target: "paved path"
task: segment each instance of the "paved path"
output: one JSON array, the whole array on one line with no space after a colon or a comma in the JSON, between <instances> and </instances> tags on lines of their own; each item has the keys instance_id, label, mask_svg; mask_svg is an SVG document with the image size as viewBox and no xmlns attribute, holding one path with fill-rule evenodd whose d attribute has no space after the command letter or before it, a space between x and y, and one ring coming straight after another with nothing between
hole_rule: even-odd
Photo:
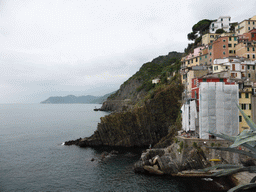
<instances>
[{"instance_id":1,"label":"paved path","mask_svg":"<svg viewBox=\"0 0 256 192\"><path fill-rule=\"evenodd\" d=\"M242 172L235 174L232 176L235 180L237 183L235 184L240 185L241 185L250 183L251 179L256 176L256 173Z\"/></svg>"}]
</instances>

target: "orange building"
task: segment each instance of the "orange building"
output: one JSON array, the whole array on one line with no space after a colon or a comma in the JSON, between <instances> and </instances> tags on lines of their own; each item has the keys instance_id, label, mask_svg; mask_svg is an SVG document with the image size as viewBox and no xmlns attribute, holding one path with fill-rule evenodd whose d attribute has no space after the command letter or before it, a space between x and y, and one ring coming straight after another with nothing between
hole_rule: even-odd
<instances>
[{"instance_id":1,"label":"orange building","mask_svg":"<svg viewBox=\"0 0 256 192\"><path fill-rule=\"evenodd\" d=\"M214 59L220 59L228 57L236 56L236 52L235 48L237 44L237 36L233 36L233 35L231 36L221 36L217 39L211 44L210 44L208 49L209 55L209 63L212 64L213 64Z\"/></svg>"},{"instance_id":2,"label":"orange building","mask_svg":"<svg viewBox=\"0 0 256 192\"><path fill-rule=\"evenodd\" d=\"M238 35L238 43L245 42L245 41L249 42L252 41L256 41L256 29L253 29L247 33L241 34L243 35Z\"/></svg>"}]
</instances>

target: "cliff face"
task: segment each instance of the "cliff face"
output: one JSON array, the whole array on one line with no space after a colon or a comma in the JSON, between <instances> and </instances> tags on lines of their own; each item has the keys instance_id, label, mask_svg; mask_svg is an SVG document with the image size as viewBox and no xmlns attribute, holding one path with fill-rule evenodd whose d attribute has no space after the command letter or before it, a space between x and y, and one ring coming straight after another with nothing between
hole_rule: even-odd
<instances>
[{"instance_id":1,"label":"cliff face","mask_svg":"<svg viewBox=\"0 0 256 192\"><path fill-rule=\"evenodd\" d=\"M143 64L139 71L130 78L120 86L120 89L116 93L111 95L102 105L101 110L110 111L125 111L132 108L135 104L146 96L148 91L152 89L153 87L151 80L158 77L164 73L167 72L171 65L181 58L182 53L175 52L171 52L165 56L160 56L154 59L150 62Z\"/></svg>"},{"instance_id":2,"label":"cliff face","mask_svg":"<svg viewBox=\"0 0 256 192\"><path fill-rule=\"evenodd\" d=\"M99 123L96 131L91 137L83 139L79 142L79 146L101 146L99 145L116 146L129 147L138 146L142 147L156 144L159 140L168 134L170 128L175 122L179 114L180 106L178 100L180 100L183 89L183 86L179 82L179 80L175 77L171 84L167 85L160 86L154 90L151 94L147 95L148 99L145 99L143 106L139 107L138 106L129 111L114 113L107 116L101 118L101 122Z\"/></svg>"}]
</instances>

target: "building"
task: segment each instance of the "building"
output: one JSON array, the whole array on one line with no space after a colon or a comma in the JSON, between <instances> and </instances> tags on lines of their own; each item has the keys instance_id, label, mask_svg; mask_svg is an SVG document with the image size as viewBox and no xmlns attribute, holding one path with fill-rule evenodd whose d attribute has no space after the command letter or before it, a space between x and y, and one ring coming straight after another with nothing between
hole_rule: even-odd
<instances>
[{"instance_id":1,"label":"building","mask_svg":"<svg viewBox=\"0 0 256 192\"><path fill-rule=\"evenodd\" d=\"M249 42L245 41L243 42L239 42L241 43L237 44L235 49L237 56L249 59L254 60L256 59L256 41L253 41Z\"/></svg>"},{"instance_id":2,"label":"building","mask_svg":"<svg viewBox=\"0 0 256 192\"><path fill-rule=\"evenodd\" d=\"M181 61L182 63L181 69L182 68L188 68L194 66L199 66L199 61L201 53L201 50L205 48L202 46L196 48L192 51L194 52L187 55L188 56L183 57Z\"/></svg>"},{"instance_id":3,"label":"building","mask_svg":"<svg viewBox=\"0 0 256 192\"><path fill-rule=\"evenodd\" d=\"M229 32L230 30L230 25L231 17L229 16L220 16L217 20L217 21L211 23L209 28L209 32L212 33L217 33L215 32L219 29L223 29L224 31Z\"/></svg>"},{"instance_id":4,"label":"building","mask_svg":"<svg viewBox=\"0 0 256 192\"><path fill-rule=\"evenodd\" d=\"M219 36L219 34L207 33L208 34L204 34L202 37L202 45L206 45L205 46L209 44L210 43L214 43L212 42L216 40L215 39Z\"/></svg>"},{"instance_id":5,"label":"building","mask_svg":"<svg viewBox=\"0 0 256 192\"><path fill-rule=\"evenodd\" d=\"M247 42L256 41L256 29L253 29L248 32L240 35L238 35L238 43L245 42Z\"/></svg>"},{"instance_id":6,"label":"building","mask_svg":"<svg viewBox=\"0 0 256 192\"><path fill-rule=\"evenodd\" d=\"M201 82L199 86L199 138L205 139L214 138L209 133L209 131L215 133L221 133L226 134L230 136L236 136L239 132L239 122L238 109L236 105L238 102L238 84L227 84L223 82Z\"/></svg>"},{"instance_id":7,"label":"building","mask_svg":"<svg viewBox=\"0 0 256 192\"><path fill-rule=\"evenodd\" d=\"M233 35L229 35L231 36L221 36L215 40L211 45L210 43L208 48L209 56L209 64L213 64L213 61L216 59L220 59L228 57L235 57L236 55L236 48L235 48L237 44L237 37Z\"/></svg>"},{"instance_id":8,"label":"building","mask_svg":"<svg viewBox=\"0 0 256 192\"><path fill-rule=\"evenodd\" d=\"M252 87L251 85L247 85L241 84L243 86L240 86L239 91L239 103L240 107L243 111L249 118L253 118L252 115L252 94L253 92ZM239 132L241 132L246 129L249 129L249 127L245 120L244 119L240 112L239 113Z\"/></svg>"},{"instance_id":9,"label":"building","mask_svg":"<svg viewBox=\"0 0 256 192\"><path fill-rule=\"evenodd\" d=\"M208 47L207 45L205 48L204 48L200 51L199 64L201 66L207 66L209 68L210 65L209 64L208 48Z\"/></svg>"},{"instance_id":10,"label":"building","mask_svg":"<svg viewBox=\"0 0 256 192\"><path fill-rule=\"evenodd\" d=\"M215 82L213 83L219 82L223 82L228 85L231 84L235 85L234 84L236 83L230 83L227 78L207 77L202 77L198 78L193 78L191 82L191 98L196 100L198 112L199 110L199 87L202 82Z\"/></svg>"},{"instance_id":11,"label":"building","mask_svg":"<svg viewBox=\"0 0 256 192\"><path fill-rule=\"evenodd\" d=\"M156 78L152 80L152 84L156 84L160 83L160 78Z\"/></svg>"},{"instance_id":12,"label":"building","mask_svg":"<svg viewBox=\"0 0 256 192\"><path fill-rule=\"evenodd\" d=\"M256 28L256 15L254 16L253 17L246 20L241 21L243 22L237 23L239 24L235 27L235 31L237 35L240 35L246 33L251 30Z\"/></svg>"},{"instance_id":13,"label":"building","mask_svg":"<svg viewBox=\"0 0 256 192\"><path fill-rule=\"evenodd\" d=\"M202 66L195 66L190 69L192 70L185 69L187 70L182 71L181 74L182 84L184 84L184 88L183 100L187 100L187 99L191 98L192 80L194 78L198 78L203 76L207 74L208 74L208 69L206 67Z\"/></svg>"}]
</instances>

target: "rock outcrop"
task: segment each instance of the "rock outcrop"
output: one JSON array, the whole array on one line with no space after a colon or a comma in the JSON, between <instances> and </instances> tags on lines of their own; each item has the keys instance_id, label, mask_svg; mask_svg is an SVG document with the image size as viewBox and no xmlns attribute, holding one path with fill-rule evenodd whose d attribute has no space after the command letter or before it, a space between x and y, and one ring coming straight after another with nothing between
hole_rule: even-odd
<instances>
[{"instance_id":1,"label":"rock outcrop","mask_svg":"<svg viewBox=\"0 0 256 192\"><path fill-rule=\"evenodd\" d=\"M106 116L101 118L101 121L98 125L97 129L91 137L85 138L79 141L78 145L82 147L91 146L101 146L103 145L108 146L131 147L147 147L151 144L153 146L169 133L171 127L175 122L180 112L180 105L179 101L182 93L183 87L176 78L170 85L161 86L149 95L149 99L145 100L143 106L140 107L138 106L129 111L112 113Z\"/></svg>"},{"instance_id":2,"label":"rock outcrop","mask_svg":"<svg viewBox=\"0 0 256 192\"><path fill-rule=\"evenodd\" d=\"M205 156L202 150L195 149L191 150L189 154L187 155L186 159L180 161L178 157L179 153L177 150L179 148L178 145L174 144L171 146L172 150L169 149L171 148L157 149L148 149L146 152L142 153L140 160L134 164L134 171L138 173L148 173L155 174L159 175L160 173L165 174L172 175L177 174L182 171L186 170L201 169L206 167L210 165L206 162Z\"/></svg>"}]
</instances>

